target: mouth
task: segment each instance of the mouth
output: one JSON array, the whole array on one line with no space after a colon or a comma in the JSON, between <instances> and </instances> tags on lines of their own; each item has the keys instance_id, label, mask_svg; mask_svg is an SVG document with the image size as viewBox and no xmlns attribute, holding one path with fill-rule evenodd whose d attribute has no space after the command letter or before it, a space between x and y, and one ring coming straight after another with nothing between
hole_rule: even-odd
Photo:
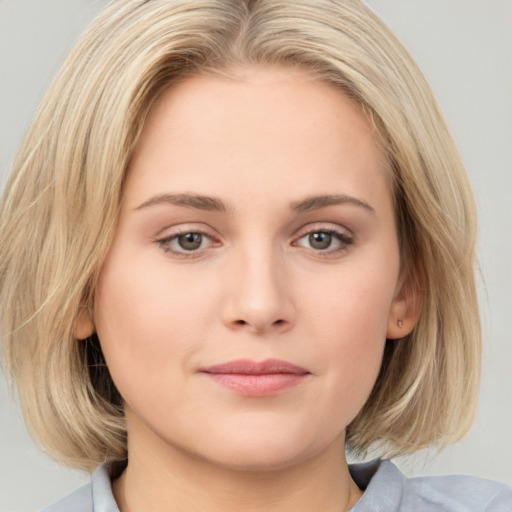
<instances>
[{"instance_id":1,"label":"mouth","mask_svg":"<svg viewBox=\"0 0 512 512\"><path fill-rule=\"evenodd\" d=\"M212 366L201 368L199 372L220 385L242 396L259 397L266 397L276 395L285 390L298 385L306 379L310 374L308 370L283 360L271 359L259 362L241 359L227 362Z\"/></svg>"}]
</instances>

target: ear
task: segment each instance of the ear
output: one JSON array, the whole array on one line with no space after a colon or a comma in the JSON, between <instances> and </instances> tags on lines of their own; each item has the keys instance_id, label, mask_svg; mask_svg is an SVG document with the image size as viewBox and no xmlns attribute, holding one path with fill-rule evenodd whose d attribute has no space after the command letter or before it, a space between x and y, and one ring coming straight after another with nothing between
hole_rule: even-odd
<instances>
[{"instance_id":1,"label":"ear","mask_svg":"<svg viewBox=\"0 0 512 512\"><path fill-rule=\"evenodd\" d=\"M386 334L386 339L400 339L410 334L417 322L421 311L424 291L420 287L418 276L411 272L404 272L404 277L399 280L393 301L390 309Z\"/></svg>"},{"instance_id":2,"label":"ear","mask_svg":"<svg viewBox=\"0 0 512 512\"><path fill-rule=\"evenodd\" d=\"M93 321L88 307L81 305L78 310L73 328L73 336L79 340L83 340L91 336L96 331L95 326Z\"/></svg>"}]
</instances>

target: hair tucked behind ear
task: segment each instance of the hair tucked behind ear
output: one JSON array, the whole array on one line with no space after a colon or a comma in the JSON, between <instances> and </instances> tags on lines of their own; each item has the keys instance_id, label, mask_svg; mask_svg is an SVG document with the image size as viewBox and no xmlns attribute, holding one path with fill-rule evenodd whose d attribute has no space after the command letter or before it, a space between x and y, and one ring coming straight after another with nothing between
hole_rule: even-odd
<instances>
[{"instance_id":1,"label":"hair tucked behind ear","mask_svg":"<svg viewBox=\"0 0 512 512\"><path fill-rule=\"evenodd\" d=\"M105 461L123 460L126 456L126 433L121 400L105 365L97 339L76 340L72 330L80 305L94 306L95 283L116 226L124 174L148 112L159 94L178 80L195 73L220 73L242 65L261 64L302 66L318 79L326 81L359 103L372 122L384 146L384 163L392 178L402 256L402 269L408 285L422 289L423 305L418 324L409 336L387 343L381 371L368 402L347 429L348 446L358 454L374 446L383 454L408 453L432 444L442 445L460 438L469 428L475 409L480 359L480 330L474 280L475 212L469 184L459 157L426 80L404 48L371 10L357 0L121 0L113 2L91 25L69 55L44 98L20 148L3 199L0 215L0 301L4 365L17 384L27 423L38 440L54 457L74 467L90 469Z\"/></svg>"}]
</instances>

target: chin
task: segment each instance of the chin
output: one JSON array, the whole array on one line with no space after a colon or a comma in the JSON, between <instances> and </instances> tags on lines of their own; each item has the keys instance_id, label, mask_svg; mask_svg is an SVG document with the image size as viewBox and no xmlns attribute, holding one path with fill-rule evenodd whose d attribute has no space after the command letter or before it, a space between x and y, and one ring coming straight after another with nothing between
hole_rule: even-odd
<instances>
[{"instance_id":1,"label":"chin","mask_svg":"<svg viewBox=\"0 0 512 512\"><path fill-rule=\"evenodd\" d=\"M328 443L314 444L305 442L306 436L294 436L288 433L271 432L267 436L260 433L255 435L235 436L214 441L208 446L203 446L201 451L195 455L217 466L230 470L246 472L263 472L283 470L297 465L318 455L326 449Z\"/></svg>"},{"instance_id":2,"label":"chin","mask_svg":"<svg viewBox=\"0 0 512 512\"><path fill-rule=\"evenodd\" d=\"M277 471L281 471L297 465L310 458L306 454L288 453L279 453L267 451L263 453L261 450L253 451L247 450L230 450L229 453L224 452L218 457L206 459L209 463L231 471L258 473Z\"/></svg>"}]
</instances>

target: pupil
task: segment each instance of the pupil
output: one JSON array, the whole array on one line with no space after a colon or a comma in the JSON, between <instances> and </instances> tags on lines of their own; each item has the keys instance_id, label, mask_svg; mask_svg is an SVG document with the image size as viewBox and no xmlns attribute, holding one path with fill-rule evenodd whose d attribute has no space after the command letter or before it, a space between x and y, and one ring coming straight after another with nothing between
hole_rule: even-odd
<instances>
[{"instance_id":1,"label":"pupil","mask_svg":"<svg viewBox=\"0 0 512 512\"><path fill-rule=\"evenodd\" d=\"M202 235L198 233L187 233L178 237L178 242L181 248L188 250L193 250L198 249L201 245L202 239Z\"/></svg>"},{"instance_id":2,"label":"pupil","mask_svg":"<svg viewBox=\"0 0 512 512\"><path fill-rule=\"evenodd\" d=\"M313 233L309 235L309 242L311 246L316 249L327 249L331 245L332 237L331 233L320 232L318 233Z\"/></svg>"}]
</instances>

